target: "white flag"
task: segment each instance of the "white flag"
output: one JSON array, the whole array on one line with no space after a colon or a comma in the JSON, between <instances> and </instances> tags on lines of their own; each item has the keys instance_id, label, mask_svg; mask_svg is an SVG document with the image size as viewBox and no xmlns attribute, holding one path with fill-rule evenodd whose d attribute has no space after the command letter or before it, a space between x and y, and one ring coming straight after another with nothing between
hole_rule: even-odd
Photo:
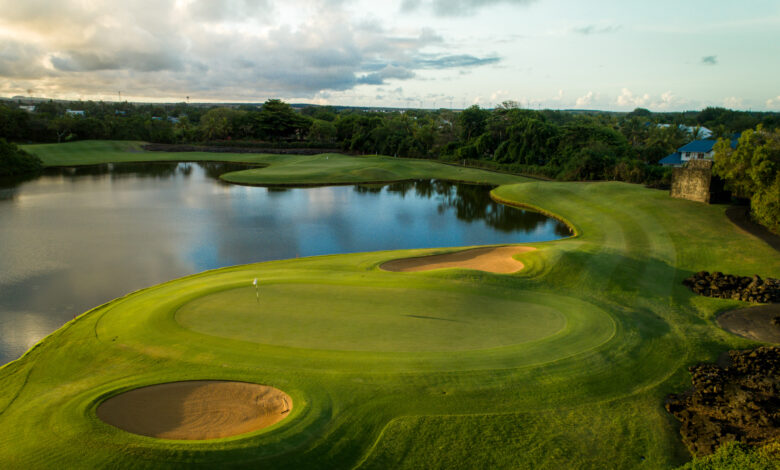
<instances>
[{"instance_id":1,"label":"white flag","mask_svg":"<svg viewBox=\"0 0 780 470\"><path fill-rule=\"evenodd\" d=\"M258 284L258 281L256 277L253 282L253 284L256 288Z\"/></svg>"}]
</instances>

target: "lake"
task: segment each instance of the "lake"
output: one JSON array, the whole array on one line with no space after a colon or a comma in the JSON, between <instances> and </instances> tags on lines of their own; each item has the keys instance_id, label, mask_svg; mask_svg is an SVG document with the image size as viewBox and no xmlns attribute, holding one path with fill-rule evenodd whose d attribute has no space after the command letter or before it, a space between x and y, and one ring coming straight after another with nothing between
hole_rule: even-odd
<instances>
[{"instance_id":1,"label":"lake","mask_svg":"<svg viewBox=\"0 0 780 470\"><path fill-rule=\"evenodd\" d=\"M310 188L270 188L230 185L218 179L219 174L244 167L223 163L143 163L48 169L44 175L28 181L0 181L0 364L14 360L41 339L78 314L134 290L193 273L230 265L316 255L398 249L546 241L571 235L568 226L538 213L504 206L489 199L489 187L432 180L380 185L337 186Z\"/></svg>"}]
</instances>

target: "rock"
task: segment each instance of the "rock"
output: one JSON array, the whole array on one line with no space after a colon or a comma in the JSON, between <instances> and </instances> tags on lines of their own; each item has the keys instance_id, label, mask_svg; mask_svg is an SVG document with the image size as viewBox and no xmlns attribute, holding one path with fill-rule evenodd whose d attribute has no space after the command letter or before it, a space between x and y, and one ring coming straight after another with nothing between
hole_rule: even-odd
<instances>
[{"instance_id":1,"label":"rock","mask_svg":"<svg viewBox=\"0 0 780 470\"><path fill-rule=\"evenodd\" d=\"M693 455L699 456L711 454L721 444L735 440L752 445L761 445L780 439L780 415L777 404L780 399L780 347L762 347L754 350L744 351L730 351L731 366L724 368L711 364L702 364L688 368L692 376L693 389L685 393L668 395L665 405L666 410L682 422L680 431L684 442ZM775 319L780 323L780 317Z\"/></svg>"},{"instance_id":2,"label":"rock","mask_svg":"<svg viewBox=\"0 0 780 470\"><path fill-rule=\"evenodd\" d=\"M765 303L773 303L780 302L780 280L772 278L762 279L757 273L751 277L745 276L736 276L732 274L724 274L720 272L714 272L710 274L706 271L701 271L683 280L683 284L698 294L711 297Z\"/></svg>"}]
</instances>

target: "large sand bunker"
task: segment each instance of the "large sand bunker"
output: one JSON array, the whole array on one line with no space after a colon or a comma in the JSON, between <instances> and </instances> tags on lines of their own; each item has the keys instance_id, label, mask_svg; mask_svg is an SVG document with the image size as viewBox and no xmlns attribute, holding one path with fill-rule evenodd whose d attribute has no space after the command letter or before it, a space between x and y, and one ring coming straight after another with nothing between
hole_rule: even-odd
<instances>
[{"instance_id":1,"label":"large sand bunker","mask_svg":"<svg viewBox=\"0 0 780 470\"><path fill-rule=\"evenodd\" d=\"M780 304L768 304L757 306L738 309L729 311L724 313L717 318L717 323L724 329L737 335L756 341L774 343L780 343Z\"/></svg>"},{"instance_id":2,"label":"large sand bunker","mask_svg":"<svg viewBox=\"0 0 780 470\"><path fill-rule=\"evenodd\" d=\"M122 393L103 402L97 409L97 415L103 421L129 432L159 438L185 440L197 440L221 438L246 433L273 425L286 417L292 408L292 399L285 393L273 387L251 383L227 381L184 381L149 386Z\"/></svg>"},{"instance_id":3,"label":"large sand bunker","mask_svg":"<svg viewBox=\"0 0 780 470\"><path fill-rule=\"evenodd\" d=\"M512 273L523 269L524 265L512 257L517 254L535 250L533 247L519 246L503 246L472 249L452 253L394 260L384 263L379 267L384 270L396 272L405 272L424 271L447 268L462 268L479 270L503 274Z\"/></svg>"}]
</instances>

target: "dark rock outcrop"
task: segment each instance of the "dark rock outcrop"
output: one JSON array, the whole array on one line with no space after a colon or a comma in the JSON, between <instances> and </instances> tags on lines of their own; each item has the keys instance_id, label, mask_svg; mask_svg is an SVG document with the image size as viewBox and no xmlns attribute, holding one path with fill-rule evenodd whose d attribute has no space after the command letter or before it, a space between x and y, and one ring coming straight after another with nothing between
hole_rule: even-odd
<instances>
[{"instance_id":1,"label":"dark rock outcrop","mask_svg":"<svg viewBox=\"0 0 780 470\"><path fill-rule=\"evenodd\" d=\"M681 431L684 443L695 457L711 454L721 444L733 441L759 446L780 439L780 347L762 347L754 350L729 352L731 364L724 368L711 364L703 364L688 368L692 375L693 389L681 394L668 395L665 408L682 422Z\"/></svg>"},{"instance_id":2,"label":"dark rock outcrop","mask_svg":"<svg viewBox=\"0 0 780 470\"><path fill-rule=\"evenodd\" d=\"M762 279L758 274L751 277L726 274L719 272L710 273L706 271L701 271L684 280L682 283L698 294L711 297L746 301L757 303L780 303L780 280L772 278Z\"/></svg>"}]
</instances>

